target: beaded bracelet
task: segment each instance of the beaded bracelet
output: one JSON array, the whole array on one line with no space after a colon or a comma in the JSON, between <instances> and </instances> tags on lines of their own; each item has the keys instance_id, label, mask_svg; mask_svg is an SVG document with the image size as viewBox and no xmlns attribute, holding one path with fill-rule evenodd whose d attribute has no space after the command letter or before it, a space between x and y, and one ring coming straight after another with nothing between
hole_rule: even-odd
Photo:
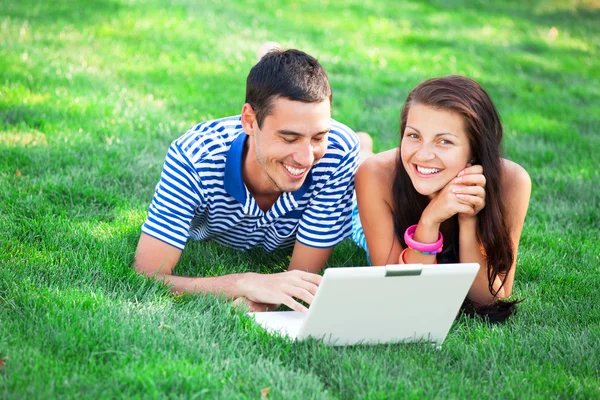
<instances>
[{"instance_id":1,"label":"beaded bracelet","mask_svg":"<svg viewBox=\"0 0 600 400\"><path fill-rule=\"evenodd\" d=\"M411 248L407 247L401 253L399 257L398 265L399 264L406 264L404 257L405 253ZM435 259L433 264L438 264L437 259Z\"/></svg>"},{"instance_id":2,"label":"beaded bracelet","mask_svg":"<svg viewBox=\"0 0 600 400\"><path fill-rule=\"evenodd\" d=\"M441 252L443 247L443 236L440 231L438 240L434 243L422 243L414 240L414 235L418 225L412 225L405 231L404 238L407 247L417 252L428 255L433 255L437 254Z\"/></svg>"},{"instance_id":3,"label":"beaded bracelet","mask_svg":"<svg viewBox=\"0 0 600 400\"><path fill-rule=\"evenodd\" d=\"M443 246L442 246L438 249L435 251L431 252L421 251L408 246L407 248L408 248L416 252L416 253L420 253L424 255L435 255L442 252Z\"/></svg>"}]
</instances>

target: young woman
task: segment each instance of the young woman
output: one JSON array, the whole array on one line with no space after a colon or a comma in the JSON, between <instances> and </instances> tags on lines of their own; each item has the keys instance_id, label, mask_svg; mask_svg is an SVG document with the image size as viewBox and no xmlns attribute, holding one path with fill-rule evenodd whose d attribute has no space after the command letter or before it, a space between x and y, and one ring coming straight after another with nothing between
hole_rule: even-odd
<instances>
[{"instance_id":1,"label":"young woman","mask_svg":"<svg viewBox=\"0 0 600 400\"><path fill-rule=\"evenodd\" d=\"M487 315L492 320L503 320L514 312L514 302L497 301L511 296L519 241L530 197L531 181L526 171L515 163L500 157L500 145L503 131L499 116L490 98L478 83L463 76L449 76L426 81L415 88L409 95L401 113L401 138L399 148L368 157L361 165L355 177L359 219L355 218L353 238L366 249L372 264L478 262L481 267L468 293L464 308L467 312Z\"/></svg>"}]
</instances>

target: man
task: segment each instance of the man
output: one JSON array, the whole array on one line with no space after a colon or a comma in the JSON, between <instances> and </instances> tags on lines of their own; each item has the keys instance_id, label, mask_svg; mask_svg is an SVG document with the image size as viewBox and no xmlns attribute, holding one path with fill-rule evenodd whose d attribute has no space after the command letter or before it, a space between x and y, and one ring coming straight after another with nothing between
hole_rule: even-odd
<instances>
[{"instance_id":1,"label":"man","mask_svg":"<svg viewBox=\"0 0 600 400\"><path fill-rule=\"evenodd\" d=\"M171 144L137 249L134 264L137 271L166 281L175 292L206 293L222 293L229 298L239 298L248 303L251 310L262 310L272 304L284 304L296 311L307 311L297 298L310 304L320 281L318 273L325 265L335 245L351 234L351 211L354 186L353 179L359 157L358 139L351 129L331 119L331 90L326 73L316 59L298 50L276 50L266 54L251 70L247 78L246 99L241 115L200 123ZM213 239L220 243L244 250L258 245L267 251L294 246L288 272L272 274L243 273L212 277L186 277L171 275L189 236L198 240Z\"/></svg>"}]
</instances>

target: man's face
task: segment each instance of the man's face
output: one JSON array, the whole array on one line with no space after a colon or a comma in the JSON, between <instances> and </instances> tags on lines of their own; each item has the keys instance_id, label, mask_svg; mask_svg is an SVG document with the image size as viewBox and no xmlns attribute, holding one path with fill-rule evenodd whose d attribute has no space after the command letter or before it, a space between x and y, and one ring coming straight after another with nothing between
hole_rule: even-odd
<instances>
[{"instance_id":1,"label":"man's face","mask_svg":"<svg viewBox=\"0 0 600 400\"><path fill-rule=\"evenodd\" d=\"M251 182L245 182L259 194L264 194L278 192L292 192L297 190L302 186L311 167L317 163L324 155L328 145L327 134L330 129L331 108L329 99L318 103L305 103L282 98L278 98L273 101L272 113L264 119L262 128L258 128L256 121L251 124L244 123L244 128L249 137L247 158L245 166L249 166L253 170L247 170L244 175ZM246 122L244 114L247 110L246 105L243 111L242 121ZM253 168L256 164L260 168Z\"/></svg>"}]
</instances>

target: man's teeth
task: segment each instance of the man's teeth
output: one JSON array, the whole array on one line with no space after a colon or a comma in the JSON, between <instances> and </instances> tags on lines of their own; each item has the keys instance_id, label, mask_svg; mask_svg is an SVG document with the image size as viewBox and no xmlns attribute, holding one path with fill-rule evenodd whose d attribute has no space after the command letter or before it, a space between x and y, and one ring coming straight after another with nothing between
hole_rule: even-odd
<instances>
[{"instance_id":1,"label":"man's teeth","mask_svg":"<svg viewBox=\"0 0 600 400\"><path fill-rule=\"evenodd\" d=\"M441 170L434 168L426 168L418 166L417 167L417 171L422 174L433 174L438 172Z\"/></svg>"},{"instance_id":2,"label":"man's teeth","mask_svg":"<svg viewBox=\"0 0 600 400\"><path fill-rule=\"evenodd\" d=\"M300 175L306 171L306 168L300 168L302 169L292 167L287 165L284 165L285 168L293 175Z\"/></svg>"}]
</instances>

